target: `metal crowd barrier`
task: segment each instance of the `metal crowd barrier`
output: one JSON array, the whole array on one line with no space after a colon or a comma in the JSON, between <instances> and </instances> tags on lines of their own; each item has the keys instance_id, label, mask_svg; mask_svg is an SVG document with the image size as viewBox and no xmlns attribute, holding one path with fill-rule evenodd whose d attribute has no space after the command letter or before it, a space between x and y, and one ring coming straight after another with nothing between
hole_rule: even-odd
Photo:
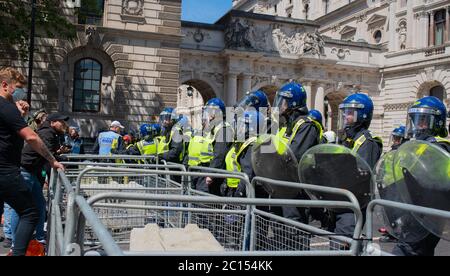
<instances>
[{"instance_id":1,"label":"metal crowd barrier","mask_svg":"<svg viewBox=\"0 0 450 276\"><path fill-rule=\"evenodd\" d=\"M363 215L357 200L350 191L306 184L281 181L258 177L249 182L247 175L220 170L200 167L191 167L187 172L183 165L169 163L161 164L128 164L98 163L90 162L65 162L72 165L88 165L83 170L69 171L68 176L62 171L53 171L50 181L51 195L49 223L49 255L83 255L88 252L99 251L106 255L157 255L168 256L172 255L201 256L213 255L222 256L270 256L274 255L349 256L367 255L371 256L390 255L382 251L375 243L372 223L374 219L374 208L378 205L450 219L450 212L382 200L373 200L367 207L367 220L365 237L362 232L363 226ZM182 228L189 224L197 224L200 228L209 230L226 251L223 252L130 252L127 248L130 242L130 233L133 228L142 228L148 224L156 224L163 228ZM285 206L311 208L350 209L355 215L356 227L352 237L343 237L317 227L282 217L259 209L258 206ZM263 183L344 196L348 200L342 201L275 199L256 199L254 190L256 183ZM227 179L229 177L240 179L247 187L247 198L229 198L217 197L191 188L190 177L207 177ZM125 177L145 178L151 177L162 182L147 182L139 182L139 187L123 183L110 183L114 178L125 179ZM106 182L94 187L88 183L96 177L104 177ZM172 181L173 176L182 177L182 182Z\"/></svg>"},{"instance_id":2,"label":"metal crowd barrier","mask_svg":"<svg viewBox=\"0 0 450 276\"><path fill-rule=\"evenodd\" d=\"M49 254L61 254L66 255L84 251L83 247L85 244L104 247L104 243L97 233L104 235L104 229L99 229L97 223L90 218L88 222L91 237L96 236L95 242L85 240L86 226L83 221L85 216L95 214L109 231L109 235L118 244L128 241L116 233L99 213L93 210L97 208L105 208L111 210L122 210L122 212L111 212L122 216L108 219L118 219L122 224L131 218L126 216L133 210L150 211L143 214L132 227L143 227L150 222L154 222L150 213L158 211L179 218L178 224L164 224L164 227L183 227L189 223L197 223L203 228L209 229L230 255L236 254L259 255L356 255L355 247L351 246L350 250L345 250L345 245L354 243L352 239L341 237L328 238L329 232L258 210L254 206L276 206L321 207L345 208L355 211L359 225L363 223L358 205L351 202L345 202L298 200L238 198L222 198L200 193L196 196L176 195L165 195L142 193L116 193L96 194L89 197L88 202L94 204L90 214L87 210L78 210L83 202L79 199L80 183L83 175L91 171L119 172L124 173L129 172L146 174L161 173L169 175L179 175L203 177L208 176L216 178L228 178L231 174L187 172L91 167L84 170L79 176L74 189L63 172L59 172L58 177L52 180L58 182L51 210L52 217L50 247ZM293 185L297 188L307 188L319 190L326 190L331 193L348 194L348 192L309 185L273 181L278 185ZM263 246L266 236L258 234L262 229L278 242L277 246ZM321 240L324 244L320 250L311 250L310 242L312 236L316 237ZM59 206L62 201L62 186L66 192L65 198L67 205L65 214L61 214ZM231 175L245 182L250 189L249 196L254 193L246 175ZM120 200L140 202L145 204L124 204ZM95 203L101 199L117 200L107 203ZM61 234L61 222L65 219L65 232ZM124 230L130 231L131 225L125 225ZM272 181L267 179L259 178L258 181ZM146 203L163 202L159 205ZM80 251L72 249L80 247ZM59 252L54 248L60 248ZM161 251L161 255L167 254Z\"/></svg>"}]
</instances>

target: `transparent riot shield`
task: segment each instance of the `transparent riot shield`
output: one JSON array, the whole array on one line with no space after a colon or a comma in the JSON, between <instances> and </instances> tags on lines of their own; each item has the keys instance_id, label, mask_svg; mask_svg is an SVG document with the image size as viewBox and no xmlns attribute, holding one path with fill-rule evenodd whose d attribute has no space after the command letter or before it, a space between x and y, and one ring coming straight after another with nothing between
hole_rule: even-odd
<instances>
[{"instance_id":1,"label":"transparent riot shield","mask_svg":"<svg viewBox=\"0 0 450 276\"><path fill-rule=\"evenodd\" d=\"M258 138L253 147L252 158L252 163L255 174L257 176L278 180L292 182L298 182L297 167L298 164L295 156L287 144L276 136L272 135L263 135ZM272 185L264 183L263 185L266 191L274 198L282 198L286 199L295 198L299 191L294 189Z\"/></svg>"},{"instance_id":2,"label":"transparent riot shield","mask_svg":"<svg viewBox=\"0 0 450 276\"><path fill-rule=\"evenodd\" d=\"M323 144L312 148L304 154L299 164L298 171L299 178L302 183L344 189L353 193L359 201L361 208L365 207L371 199L371 193L373 185L372 171L367 163L357 155L356 155L349 149L343 146L331 144ZM341 196L315 192L308 192L309 196L316 199L328 200L349 201L346 197Z\"/></svg>"},{"instance_id":3,"label":"transparent riot shield","mask_svg":"<svg viewBox=\"0 0 450 276\"><path fill-rule=\"evenodd\" d=\"M378 215L384 223L384 225L390 235L405 242L416 242L421 240L427 236L429 232L421 226L421 225L410 212L404 211L399 209L379 206L376 210ZM397 151L392 151L385 154L379 161L376 167L376 197L382 199L402 203L406 203L402 198L399 185L402 185L394 180L394 158Z\"/></svg>"},{"instance_id":4,"label":"transparent riot shield","mask_svg":"<svg viewBox=\"0 0 450 276\"><path fill-rule=\"evenodd\" d=\"M396 153L394 157L394 179L399 185L400 195L403 202L414 205L447 211L450 211L450 154L437 145L422 141L411 141L401 146ZM450 221L439 217L418 214L413 212L413 216L418 220L423 227L437 236L450 241Z\"/></svg>"}]
</instances>

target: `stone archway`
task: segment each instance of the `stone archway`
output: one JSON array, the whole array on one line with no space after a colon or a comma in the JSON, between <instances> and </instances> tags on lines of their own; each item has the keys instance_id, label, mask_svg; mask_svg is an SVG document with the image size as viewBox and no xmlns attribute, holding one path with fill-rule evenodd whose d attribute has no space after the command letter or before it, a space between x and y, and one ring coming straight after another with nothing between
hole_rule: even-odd
<instances>
[{"instance_id":1,"label":"stone archway","mask_svg":"<svg viewBox=\"0 0 450 276\"><path fill-rule=\"evenodd\" d=\"M201 114L202 108L207 101L218 96L210 84L203 80L195 79L182 81L182 85L178 88L177 101L177 113L186 115L189 118L191 125L194 129L201 129Z\"/></svg>"},{"instance_id":2,"label":"stone archway","mask_svg":"<svg viewBox=\"0 0 450 276\"><path fill-rule=\"evenodd\" d=\"M419 87L417 95L418 99L428 96L434 96L445 102L448 98L449 92L448 94L444 86L440 82L436 81L429 81L431 82L426 82L424 83Z\"/></svg>"}]
</instances>

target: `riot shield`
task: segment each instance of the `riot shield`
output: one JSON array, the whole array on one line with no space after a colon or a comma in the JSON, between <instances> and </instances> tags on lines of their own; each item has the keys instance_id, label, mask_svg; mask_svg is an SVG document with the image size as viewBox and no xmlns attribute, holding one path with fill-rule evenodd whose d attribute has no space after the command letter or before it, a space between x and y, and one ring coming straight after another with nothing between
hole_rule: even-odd
<instances>
[{"instance_id":1,"label":"riot shield","mask_svg":"<svg viewBox=\"0 0 450 276\"><path fill-rule=\"evenodd\" d=\"M299 164L298 170L299 180L303 183L336 188L348 190L354 194L360 203L361 208L365 207L371 199L371 193L373 185L372 171L367 163L357 155L356 155L349 149L343 146L331 144L323 144L312 148L304 154ZM307 191L310 197L317 199L326 200L349 201L346 197L330 194Z\"/></svg>"},{"instance_id":2,"label":"riot shield","mask_svg":"<svg viewBox=\"0 0 450 276\"><path fill-rule=\"evenodd\" d=\"M256 176L278 180L292 182L298 182L297 167L297 161L295 156L289 147L289 146L276 136L272 135L263 135L258 138L253 147L252 158L252 165ZM265 190L273 197L287 199L295 198L299 191L295 189L272 185L265 183L263 185Z\"/></svg>"},{"instance_id":3,"label":"riot shield","mask_svg":"<svg viewBox=\"0 0 450 276\"><path fill-rule=\"evenodd\" d=\"M416 242L421 240L427 236L429 232L421 226L421 225L410 212L405 211L395 208L383 207L379 206L376 210L377 215L381 218L389 234L396 238L406 242ZM392 151L385 154L378 162L376 168L376 197L382 199L396 202L405 203L402 198L399 185L402 185L396 182L394 176L394 158L397 151Z\"/></svg>"},{"instance_id":4,"label":"riot shield","mask_svg":"<svg viewBox=\"0 0 450 276\"><path fill-rule=\"evenodd\" d=\"M405 203L446 211L450 211L450 154L437 145L422 141L411 141L401 146L396 153L394 159L394 176L395 182L399 183L399 187L401 198ZM450 220L434 216L423 215L412 212L413 216L419 221L422 226L437 236L450 241Z\"/></svg>"}]
</instances>

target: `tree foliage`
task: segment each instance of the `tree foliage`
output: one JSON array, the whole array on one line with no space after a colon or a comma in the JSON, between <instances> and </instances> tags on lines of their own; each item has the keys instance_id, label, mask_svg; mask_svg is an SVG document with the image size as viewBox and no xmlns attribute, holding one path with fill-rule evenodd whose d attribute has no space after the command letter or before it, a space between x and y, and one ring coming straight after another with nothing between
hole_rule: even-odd
<instances>
[{"instance_id":1,"label":"tree foliage","mask_svg":"<svg viewBox=\"0 0 450 276\"><path fill-rule=\"evenodd\" d=\"M21 56L25 58L28 51L31 24L31 12L32 0L0 0L0 47L18 47ZM76 30L75 26L64 13L62 2L63 0L36 0L36 9L35 24L36 28L35 37L55 38L73 40L76 36ZM91 11L96 9L98 0L82 0L82 11ZM75 9L75 15L79 16L79 9Z\"/></svg>"}]
</instances>

